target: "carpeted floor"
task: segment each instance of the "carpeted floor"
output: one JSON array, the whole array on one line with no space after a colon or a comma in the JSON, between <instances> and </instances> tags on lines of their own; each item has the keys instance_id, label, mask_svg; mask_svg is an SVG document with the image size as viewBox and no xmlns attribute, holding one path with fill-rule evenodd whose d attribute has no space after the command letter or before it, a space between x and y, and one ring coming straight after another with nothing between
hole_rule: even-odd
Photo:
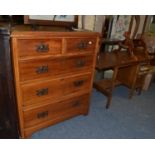
<instances>
[{"instance_id":1,"label":"carpeted floor","mask_svg":"<svg viewBox=\"0 0 155 155\"><path fill-rule=\"evenodd\" d=\"M155 138L155 84L152 84L149 90L144 92L139 96L135 95L130 101L128 98L128 89L124 87L116 87L113 96L111 108L107 110L105 108L106 102L106 98L100 93L95 90L93 90L91 101L90 111L88 116L78 116L73 118L41 130L33 134L32 137L34 139L74 139L72 138L81 139L115 139L115 138L119 139L123 138L124 139L130 139L128 138L136 139L134 138L143 139L145 138L150 139Z\"/></svg>"}]
</instances>

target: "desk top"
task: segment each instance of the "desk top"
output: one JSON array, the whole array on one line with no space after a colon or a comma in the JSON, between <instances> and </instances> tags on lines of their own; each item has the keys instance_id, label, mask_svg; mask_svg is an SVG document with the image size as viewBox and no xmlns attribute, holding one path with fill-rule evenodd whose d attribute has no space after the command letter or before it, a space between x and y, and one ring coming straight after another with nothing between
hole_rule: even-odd
<instances>
[{"instance_id":1,"label":"desk top","mask_svg":"<svg viewBox=\"0 0 155 155\"><path fill-rule=\"evenodd\" d=\"M131 56L128 52L124 51L120 51L106 52L100 52L97 59L96 69L99 70L103 70L110 69L116 67L122 67L126 66L133 65L136 63L144 62L148 60L148 59L144 52L143 54L140 50L141 49L136 49L134 52L134 56L136 57Z\"/></svg>"},{"instance_id":2,"label":"desk top","mask_svg":"<svg viewBox=\"0 0 155 155\"><path fill-rule=\"evenodd\" d=\"M121 53L120 50L118 54L118 52L109 52L99 53L97 62L96 67L96 69L100 70L109 69L116 67L126 66L127 65L131 65L131 64L136 62L136 59L132 57L126 52L122 51Z\"/></svg>"}]
</instances>

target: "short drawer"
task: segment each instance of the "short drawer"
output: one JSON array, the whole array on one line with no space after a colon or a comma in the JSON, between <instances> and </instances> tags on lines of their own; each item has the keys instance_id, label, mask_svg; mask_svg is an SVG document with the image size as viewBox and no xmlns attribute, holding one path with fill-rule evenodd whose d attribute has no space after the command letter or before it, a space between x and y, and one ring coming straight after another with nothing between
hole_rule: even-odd
<instances>
[{"instance_id":1,"label":"short drawer","mask_svg":"<svg viewBox=\"0 0 155 155\"><path fill-rule=\"evenodd\" d=\"M60 54L62 50L62 39L57 38L55 39L19 39L17 42L17 46L19 58L20 57L37 56L41 55L52 54L52 55L56 54Z\"/></svg>"},{"instance_id":2,"label":"short drawer","mask_svg":"<svg viewBox=\"0 0 155 155\"><path fill-rule=\"evenodd\" d=\"M93 55L86 55L84 56L76 56L62 58L58 58L52 59L53 58L43 59L39 59L19 61L19 67L20 81L32 80L42 78L55 77L60 75L61 76L67 74L79 73L85 71L89 71L92 69L93 61Z\"/></svg>"},{"instance_id":3,"label":"short drawer","mask_svg":"<svg viewBox=\"0 0 155 155\"><path fill-rule=\"evenodd\" d=\"M83 52L81 53L88 52L93 52L95 51L96 43L96 38L67 38L66 41L66 52L68 53Z\"/></svg>"},{"instance_id":4,"label":"short drawer","mask_svg":"<svg viewBox=\"0 0 155 155\"><path fill-rule=\"evenodd\" d=\"M25 128L27 128L49 120L51 120L51 121L59 118L62 119L64 115L68 114L72 111L74 111L74 113L82 113L82 108L85 112L86 110L84 109L88 109L89 95L82 95L84 96L80 96L66 100L62 101L63 102L52 103L45 106L43 106L33 109L29 110L25 110L24 112L24 116Z\"/></svg>"},{"instance_id":5,"label":"short drawer","mask_svg":"<svg viewBox=\"0 0 155 155\"><path fill-rule=\"evenodd\" d=\"M82 76L80 76L70 77L52 80L47 80L45 81L28 84L23 84L21 87L23 99L23 103L25 107L26 106L32 104L36 104L41 102L48 98L57 99L58 99L63 96L69 95L73 93L78 93L82 91L88 92L90 88L91 74L86 74Z\"/></svg>"}]
</instances>

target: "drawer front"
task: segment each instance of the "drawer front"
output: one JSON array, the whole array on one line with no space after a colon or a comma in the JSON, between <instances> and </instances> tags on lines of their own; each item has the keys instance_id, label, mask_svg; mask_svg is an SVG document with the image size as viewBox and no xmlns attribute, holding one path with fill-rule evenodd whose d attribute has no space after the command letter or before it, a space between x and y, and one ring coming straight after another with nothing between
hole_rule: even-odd
<instances>
[{"instance_id":1,"label":"drawer front","mask_svg":"<svg viewBox=\"0 0 155 155\"><path fill-rule=\"evenodd\" d=\"M32 80L42 78L52 77L61 76L67 74L79 73L83 71L87 71L91 70L93 63L93 55L89 55L85 56L69 57L65 58L47 59L30 60L24 61L19 61L19 65L20 81Z\"/></svg>"},{"instance_id":2,"label":"drawer front","mask_svg":"<svg viewBox=\"0 0 155 155\"><path fill-rule=\"evenodd\" d=\"M62 50L62 39L21 39L19 40L18 40L17 44L17 48L19 53L19 57L37 56L43 55L47 55L52 54L52 55L56 54L60 54Z\"/></svg>"},{"instance_id":3,"label":"drawer front","mask_svg":"<svg viewBox=\"0 0 155 155\"><path fill-rule=\"evenodd\" d=\"M44 103L44 100L49 98L56 99L57 99L65 95L69 95L72 93L77 93L81 91L85 91L88 92L90 88L90 84L91 78L90 74L85 74L87 75L72 77L62 79L58 79L47 81L40 82L38 83L26 84L22 85L21 90L22 88L23 104L26 106L31 104Z\"/></svg>"},{"instance_id":4,"label":"drawer front","mask_svg":"<svg viewBox=\"0 0 155 155\"><path fill-rule=\"evenodd\" d=\"M96 43L96 39L94 38L70 38L66 39L66 52L68 53L83 52L81 53L88 52L93 52L95 51Z\"/></svg>"},{"instance_id":5,"label":"drawer front","mask_svg":"<svg viewBox=\"0 0 155 155\"><path fill-rule=\"evenodd\" d=\"M76 97L71 99L60 102L49 104L45 106L39 107L31 110L25 111L24 110L24 115L25 127L27 128L38 124L49 120L54 120L58 118L64 117L62 116L71 111L75 111L75 113L79 113L83 111L81 110L84 109L88 108L89 96L90 95L84 95L82 96Z\"/></svg>"}]
</instances>

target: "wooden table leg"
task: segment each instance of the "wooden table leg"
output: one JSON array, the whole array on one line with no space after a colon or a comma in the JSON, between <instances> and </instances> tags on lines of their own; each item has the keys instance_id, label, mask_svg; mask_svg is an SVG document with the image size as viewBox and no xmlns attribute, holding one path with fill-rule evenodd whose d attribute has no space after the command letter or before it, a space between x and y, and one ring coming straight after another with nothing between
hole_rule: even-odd
<instances>
[{"instance_id":1,"label":"wooden table leg","mask_svg":"<svg viewBox=\"0 0 155 155\"><path fill-rule=\"evenodd\" d=\"M117 79L118 67L115 67L114 70L111 82L112 82L111 85L111 87L109 93L107 102L106 106L106 110L107 109L110 107L112 98L112 94L115 87L116 81Z\"/></svg>"}]
</instances>

